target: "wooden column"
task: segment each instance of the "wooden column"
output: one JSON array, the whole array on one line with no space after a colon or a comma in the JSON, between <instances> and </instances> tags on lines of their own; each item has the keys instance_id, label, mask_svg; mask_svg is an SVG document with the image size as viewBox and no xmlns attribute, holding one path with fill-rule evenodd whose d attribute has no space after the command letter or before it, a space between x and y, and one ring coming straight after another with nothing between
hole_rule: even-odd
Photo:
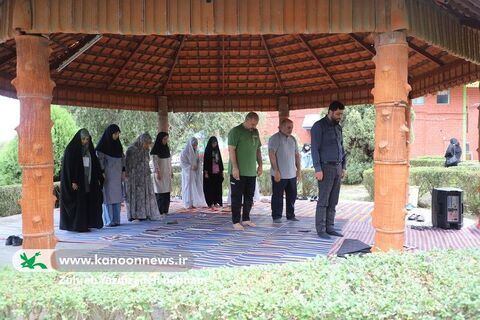
<instances>
[{"instance_id":1,"label":"wooden column","mask_svg":"<svg viewBox=\"0 0 480 320\"><path fill-rule=\"evenodd\" d=\"M167 132L169 131L168 110L168 103L167 96L158 96L157 98L158 114L158 128L159 132L164 131L162 132Z\"/></svg>"},{"instance_id":2,"label":"wooden column","mask_svg":"<svg viewBox=\"0 0 480 320\"><path fill-rule=\"evenodd\" d=\"M55 198L53 194L53 172L54 168L51 129L53 124L50 114L50 105L52 98L52 93L55 83L50 79L49 60L49 42L45 37L28 35L19 35L15 37L17 57L17 76L12 82L17 91L17 96L20 102L20 124L17 130L19 138L19 148L18 155L19 163L22 168L22 192L21 196L23 244L23 249L50 249L55 248L56 241L53 225L53 214Z\"/></svg>"},{"instance_id":3,"label":"wooden column","mask_svg":"<svg viewBox=\"0 0 480 320\"><path fill-rule=\"evenodd\" d=\"M288 96L280 96L278 99L278 108L279 124L284 119L289 118L289 111L288 100Z\"/></svg>"},{"instance_id":4,"label":"wooden column","mask_svg":"<svg viewBox=\"0 0 480 320\"><path fill-rule=\"evenodd\" d=\"M376 65L374 90L372 90L376 111L375 144L374 161L375 193L373 219L373 225L376 230L374 247L374 251L402 250L404 242L406 187L408 180L408 162L407 139L409 132L407 120L408 94L411 89L407 81L408 71L408 47L405 32L388 32L375 35L375 41L376 55L373 59Z\"/></svg>"}]
</instances>

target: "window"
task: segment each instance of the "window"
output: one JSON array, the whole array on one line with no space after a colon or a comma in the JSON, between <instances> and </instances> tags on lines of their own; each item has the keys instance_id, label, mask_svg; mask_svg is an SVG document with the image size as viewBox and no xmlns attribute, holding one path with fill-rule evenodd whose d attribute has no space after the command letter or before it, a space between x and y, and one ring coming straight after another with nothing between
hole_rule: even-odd
<instances>
[{"instance_id":1,"label":"window","mask_svg":"<svg viewBox=\"0 0 480 320\"><path fill-rule=\"evenodd\" d=\"M449 90L443 90L445 91L441 91L437 92L437 104L449 104Z\"/></svg>"},{"instance_id":2,"label":"window","mask_svg":"<svg viewBox=\"0 0 480 320\"><path fill-rule=\"evenodd\" d=\"M419 97L412 100L412 104L415 105L424 105L425 101L425 97L423 96L421 97Z\"/></svg>"}]
</instances>

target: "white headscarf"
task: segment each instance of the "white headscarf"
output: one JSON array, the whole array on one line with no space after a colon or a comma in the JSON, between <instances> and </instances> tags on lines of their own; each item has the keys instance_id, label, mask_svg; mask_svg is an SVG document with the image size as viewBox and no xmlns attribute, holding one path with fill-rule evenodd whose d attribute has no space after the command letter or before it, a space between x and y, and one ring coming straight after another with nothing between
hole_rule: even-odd
<instances>
[{"instance_id":1,"label":"white headscarf","mask_svg":"<svg viewBox=\"0 0 480 320\"><path fill-rule=\"evenodd\" d=\"M199 161L198 147L196 152L193 148L193 144L197 144L198 146L198 139L194 137L192 137L187 143L185 147L182 151L181 156L182 161L181 165L182 167L187 166L197 166L198 169ZM188 160L188 163L185 163L186 160Z\"/></svg>"}]
</instances>

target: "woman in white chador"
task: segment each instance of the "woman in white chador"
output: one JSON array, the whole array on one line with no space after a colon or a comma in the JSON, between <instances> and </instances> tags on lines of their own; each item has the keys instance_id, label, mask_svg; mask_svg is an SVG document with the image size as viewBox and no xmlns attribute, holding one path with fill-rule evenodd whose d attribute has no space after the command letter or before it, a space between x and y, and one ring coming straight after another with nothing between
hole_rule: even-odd
<instances>
[{"instance_id":1,"label":"woman in white chador","mask_svg":"<svg viewBox=\"0 0 480 320\"><path fill-rule=\"evenodd\" d=\"M182 178L182 199L184 208L207 207L203 190L203 182L202 167L200 163L199 154L197 149L198 147L198 140L193 136L187 143L180 157L182 172L181 174Z\"/></svg>"}]
</instances>

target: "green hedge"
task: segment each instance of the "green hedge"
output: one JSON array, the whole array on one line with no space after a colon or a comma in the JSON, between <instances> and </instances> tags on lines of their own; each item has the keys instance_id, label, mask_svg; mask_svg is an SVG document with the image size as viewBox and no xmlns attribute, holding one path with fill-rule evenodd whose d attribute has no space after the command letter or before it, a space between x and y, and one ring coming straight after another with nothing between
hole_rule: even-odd
<instances>
[{"instance_id":1,"label":"green hedge","mask_svg":"<svg viewBox=\"0 0 480 320\"><path fill-rule=\"evenodd\" d=\"M467 211L475 214L480 215L480 167L451 167L447 168L439 167L410 167L410 185L420 186L419 196L430 193L434 187L455 187L464 190L464 201ZM364 178L363 183L369 194L373 200L374 194L374 184L373 169L369 169L364 172Z\"/></svg>"},{"instance_id":2,"label":"green hedge","mask_svg":"<svg viewBox=\"0 0 480 320\"><path fill-rule=\"evenodd\" d=\"M440 157L431 156L427 157L420 157L413 159L410 160L410 166L413 167L444 167L445 161L445 157ZM469 167L475 167L480 166L480 162L475 160L466 160L468 161L463 161L459 163L459 166L464 167L464 166Z\"/></svg>"},{"instance_id":3,"label":"green hedge","mask_svg":"<svg viewBox=\"0 0 480 320\"><path fill-rule=\"evenodd\" d=\"M480 251L476 249L424 252L375 254L338 259L317 258L306 262L280 265L267 265L251 267L207 269L178 273L23 273L7 269L0 272L0 318L37 319L41 313L44 319L270 319L478 319L480 307ZM132 283L117 285L101 284L115 279L129 279Z\"/></svg>"},{"instance_id":4,"label":"green hedge","mask_svg":"<svg viewBox=\"0 0 480 320\"><path fill-rule=\"evenodd\" d=\"M11 216L11 215L20 214L21 210L19 202L21 194L22 186L19 184L15 184L17 185L0 186L0 217Z\"/></svg>"},{"instance_id":5,"label":"green hedge","mask_svg":"<svg viewBox=\"0 0 480 320\"><path fill-rule=\"evenodd\" d=\"M21 208L19 203L21 196L22 189L22 185L18 184L16 185L0 186L0 217L10 216L21 213ZM54 182L54 188L53 193L57 198L55 205L55 207L58 207L58 204L60 192L60 182Z\"/></svg>"}]
</instances>

